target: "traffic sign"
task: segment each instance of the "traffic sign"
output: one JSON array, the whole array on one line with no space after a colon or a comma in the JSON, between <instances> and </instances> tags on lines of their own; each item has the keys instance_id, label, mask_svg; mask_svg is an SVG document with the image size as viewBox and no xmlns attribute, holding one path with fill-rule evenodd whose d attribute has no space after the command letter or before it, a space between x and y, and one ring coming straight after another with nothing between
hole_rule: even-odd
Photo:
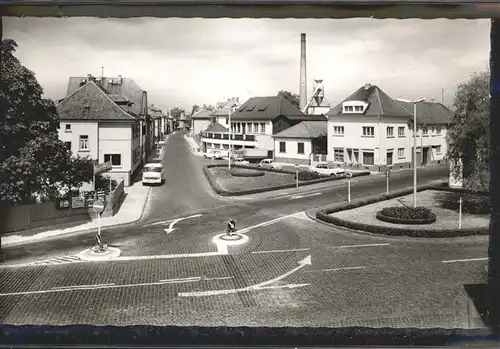
<instances>
[{"instance_id":1,"label":"traffic sign","mask_svg":"<svg viewBox=\"0 0 500 349\"><path fill-rule=\"evenodd\" d=\"M112 164L110 161L99 164L98 163L94 163L94 175L97 175L112 170Z\"/></svg>"},{"instance_id":2,"label":"traffic sign","mask_svg":"<svg viewBox=\"0 0 500 349\"><path fill-rule=\"evenodd\" d=\"M103 201L99 200L98 200L93 203L93 208L95 212L100 213L104 210L105 206Z\"/></svg>"},{"instance_id":3,"label":"traffic sign","mask_svg":"<svg viewBox=\"0 0 500 349\"><path fill-rule=\"evenodd\" d=\"M348 178L352 178L352 173L348 172L346 172L346 177Z\"/></svg>"}]
</instances>

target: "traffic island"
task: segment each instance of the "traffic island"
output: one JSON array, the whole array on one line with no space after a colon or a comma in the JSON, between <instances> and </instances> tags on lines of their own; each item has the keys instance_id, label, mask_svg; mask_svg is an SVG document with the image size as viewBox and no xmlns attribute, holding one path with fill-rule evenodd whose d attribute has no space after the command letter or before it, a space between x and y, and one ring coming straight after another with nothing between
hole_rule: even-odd
<instances>
[{"instance_id":1,"label":"traffic island","mask_svg":"<svg viewBox=\"0 0 500 349\"><path fill-rule=\"evenodd\" d=\"M229 170L227 164L214 164L212 165L207 165L203 167L203 172L209 183L213 189L218 195L225 196L240 196L291 188L338 180L346 178L343 176L323 176L319 178L316 176L305 176L299 172L299 179L297 184L296 176L296 172L292 171L280 170L264 168L259 168L252 166L233 165L231 170ZM234 176L233 171L237 170L245 170L265 173L265 175L255 176ZM352 177L356 177L370 175L370 171L361 171L357 172L352 172ZM239 188L246 188L244 191Z\"/></svg>"},{"instance_id":2,"label":"traffic island","mask_svg":"<svg viewBox=\"0 0 500 349\"><path fill-rule=\"evenodd\" d=\"M105 261L112 260L120 256L121 250L117 248L104 245L102 249L98 246L87 249L79 253L79 259L86 261Z\"/></svg>"},{"instance_id":3,"label":"traffic island","mask_svg":"<svg viewBox=\"0 0 500 349\"><path fill-rule=\"evenodd\" d=\"M403 236L419 238L443 238L479 235L487 235L489 231L489 215L483 214L461 213L445 208L440 196L447 194L443 187L438 188L433 185L418 186L417 201L418 205L430 209L435 217L434 222L424 221L411 223L393 218L391 222L380 220L380 214L377 218L377 213L382 212L385 207L394 210L401 210L394 207L412 207L413 188L399 190L382 195L373 196L347 202L340 203L316 212L316 219L334 226L339 226L359 231L392 236ZM432 215L428 215L429 220L432 220Z\"/></svg>"}]
</instances>

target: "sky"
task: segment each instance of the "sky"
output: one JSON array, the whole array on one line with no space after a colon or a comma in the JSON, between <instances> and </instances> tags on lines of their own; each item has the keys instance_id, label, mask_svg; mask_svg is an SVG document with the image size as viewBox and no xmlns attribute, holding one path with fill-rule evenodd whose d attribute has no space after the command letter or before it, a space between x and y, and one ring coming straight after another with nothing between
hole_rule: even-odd
<instances>
[{"instance_id":1,"label":"sky","mask_svg":"<svg viewBox=\"0 0 500 349\"><path fill-rule=\"evenodd\" d=\"M57 99L65 97L69 76L101 75L101 66L106 77L121 75L135 80L148 94L148 102L163 108L181 107L190 111L193 104L213 104L231 97L239 97L242 102L251 97L276 95L279 89L298 93L300 84L300 33L307 33L307 80L308 96L312 93L314 79L323 79L326 97L333 107L367 82L376 85L393 98L415 99L423 97L440 101L444 90L444 105L451 105L458 84L467 80L471 74L488 68L490 20L440 20L314 19L167 19L147 18L125 19L73 18L4 18L3 37L14 39L19 45L16 55L26 67L34 71L48 98Z\"/></svg>"}]
</instances>

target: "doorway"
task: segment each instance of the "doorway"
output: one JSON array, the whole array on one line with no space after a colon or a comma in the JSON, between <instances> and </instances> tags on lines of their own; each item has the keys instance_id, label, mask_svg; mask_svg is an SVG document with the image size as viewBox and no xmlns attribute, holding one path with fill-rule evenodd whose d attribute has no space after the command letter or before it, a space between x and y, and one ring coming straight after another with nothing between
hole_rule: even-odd
<instances>
[{"instance_id":1,"label":"doorway","mask_svg":"<svg viewBox=\"0 0 500 349\"><path fill-rule=\"evenodd\" d=\"M387 154L387 166L392 166L393 164L393 151L388 151Z\"/></svg>"}]
</instances>

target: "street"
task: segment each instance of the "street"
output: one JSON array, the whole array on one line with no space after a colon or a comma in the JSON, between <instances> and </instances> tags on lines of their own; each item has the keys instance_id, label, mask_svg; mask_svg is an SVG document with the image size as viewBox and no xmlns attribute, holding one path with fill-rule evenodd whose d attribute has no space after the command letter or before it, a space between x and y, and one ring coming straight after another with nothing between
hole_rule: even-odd
<instances>
[{"instance_id":1,"label":"street","mask_svg":"<svg viewBox=\"0 0 500 349\"><path fill-rule=\"evenodd\" d=\"M246 198L217 197L212 191L201 170L204 160L192 154L182 134L174 133L166 140L164 162L166 185L152 188L142 222L129 226L102 230L103 238L108 244L121 250L121 256L112 261L86 262L78 259L78 253L95 244L94 234L74 234L31 244L4 247L5 261L0 270L2 280L0 318L5 324L67 324L245 326L291 326L448 327L473 327L468 310L468 297L462 285L482 282L486 275L487 237L477 237L436 240L377 236L329 226L310 219L304 212L347 199L345 179L334 183L331 187L311 190L309 194L274 193ZM352 199L385 192L385 177L375 175L370 179L352 183L351 193ZM419 184L447 177L447 169L444 165L419 169ZM220 239L229 218L234 218L239 232L246 240L228 242ZM402 171L391 178L391 190L412 185L412 171Z\"/></svg>"}]
</instances>

